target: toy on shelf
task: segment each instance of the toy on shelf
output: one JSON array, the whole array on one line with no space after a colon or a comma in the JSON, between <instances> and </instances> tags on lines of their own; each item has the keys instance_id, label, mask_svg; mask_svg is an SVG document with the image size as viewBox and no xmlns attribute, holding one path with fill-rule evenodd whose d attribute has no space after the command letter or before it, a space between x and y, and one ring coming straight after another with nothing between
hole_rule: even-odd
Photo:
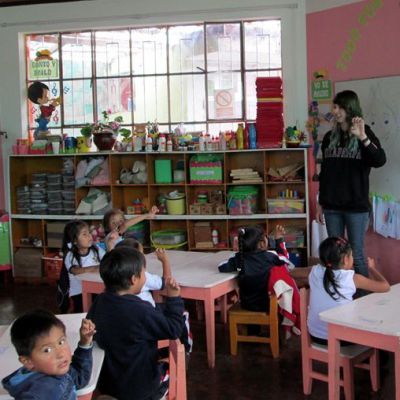
<instances>
[{"instance_id":1,"label":"toy on shelf","mask_svg":"<svg viewBox=\"0 0 400 400\"><path fill-rule=\"evenodd\" d=\"M224 203L223 205L223 194L222 190L202 190L197 192L196 201L189 206L189 210L190 214L197 215L222 215L226 214L226 208Z\"/></svg>"},{"instance_id":2,"label":"toy on shelf","mask_svg":"<svg viewBox=\"0 0 400 400\"><path fill-rule=\"evenodd\" d=\"M138 199L133 200L131 206L127 206L127 214L130 215L137 215L145 213L147 211L145 206L140 198L136 198Z\"/></svg>"},{"instance_id":3,"label":"toy on shelf","mask_svg":"<svg viewBox=\"0 0 400 400\"><path fill-rule=\"evenodd\" d=\"M268 175L267 179L272 182L280 182L289 181L300 182L304 181L304 164L299 162L300 163L296 163L290 164L286 166L280 167L269 167L267 174Z\"/></svg>"},{"instance_id":4,"label":"toy on shelf","mask_svg":"<svg viewBox=\"0 0 400 400\"><path fill-rule=\"evenodd\" d=\"M280 192L277 198L273 199L267 199L267 205L268 213L273 214L281 214L300 213L304 213L304 199L300 198L300 194L295 190L286 189L286 190Z\"/></svg>"},{"instance_id":5,"label":"toy on shelf","mask_svg":"<svg viewBox=\"0 0 400 400\"><path fill-rule=\"evenodd\" d=\"M302 143L304 144L306 141L306 136L304 132L300 130L295 126L291 127L286 128L282 141L282 146L283 148L283 143L286 143L286 147L293 148L298 147Z\"/></svg>"}]
</instances>

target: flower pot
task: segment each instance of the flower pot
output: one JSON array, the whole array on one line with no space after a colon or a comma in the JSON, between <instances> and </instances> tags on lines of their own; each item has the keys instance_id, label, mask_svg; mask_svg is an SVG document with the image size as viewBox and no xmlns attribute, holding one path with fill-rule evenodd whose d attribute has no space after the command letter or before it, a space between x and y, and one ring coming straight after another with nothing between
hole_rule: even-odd
<instances>
[{"instance_id":1,"label":"flower pot","mask_svg":"<svg viewBox=\"0 0 400 400\"><path fill-rule=\"evenodd\" d=\"M96 146L100 151L111 151L115 143L116 139L113 133L111 132L99 132L93 134L93 139Z\"/></svg>"},{"instance_id":2,"label":"flower pot","mask_svg":"<svg viewBox=\"0 0 400 400\"><path fill-rule=\"evenodd\" d=\"M90 152L90 150L92 143L92 138L90 137L78 136L77 139L77 148L78 152Z\"/></svg>"}]
</instances>

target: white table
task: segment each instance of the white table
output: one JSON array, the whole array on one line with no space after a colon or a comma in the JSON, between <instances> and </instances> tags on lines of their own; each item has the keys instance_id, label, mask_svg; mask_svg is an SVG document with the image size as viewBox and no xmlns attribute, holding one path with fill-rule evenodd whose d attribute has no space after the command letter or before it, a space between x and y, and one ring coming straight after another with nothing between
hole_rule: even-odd
<instances>
[{"instance_id":1,"label":"white table","mask_svg":"<svg viewBox=\"0 0 400 400\"><path fill-rule=\"evenodd\" d=\"M10 325L0 338L0 380L7 376L22 366L22 365L18 360L18 356L11 342L10 331L11 326ZM94 343L93 352L93 365L91 377L88 385L81 389L77 390L78 399L90 398L92 392L95 390L100 373L104 357L104 351L98 347L96 343ZM82 319L87 315L84 312L79 314L71 314L57 315L57 317L63 321L66 327L66 335L72 351L74 351L79 341L79 331ZM13 399L1 385L0 390L0 399L3 400Z\"/></svg>"},{"instance_id":2,"label":"white table","mask_svg":"<svg viewBox=\"0 0 400 400\"><path fill-rule=\"evenodd\" d=\"M208 364L211 369L215 366L215 299L225 295L235 289L237 289L237 284L236 279L237 273L220 273L217 267L220 262L228 259L234 253L227 251L223 251L216 253L173 251L167 251L171 262L172 275L181 286L181 298L200 300L204 302L206 330ZM82 283L83 307L84 311L88 311L91 304L92 294L104 292L104 283L98 273L84 273L76 276ZM146 255L147 269L150 273L162 275L162 267L160 261L157 260L155 254ZM225 308L220 311L225 314ZM223 306L227 304L223 301Z\"/></svg>"},{"instance_id":3,"label":"white table","mask_svg":"<svg viewBox=\"0 0 400 400\"><path fill-rule=\"evenodd\" d=\"M329 400L338 400L340 395L339 374L339 341L343 340L371 347L394 352L395 364L395 368L396 400L400 400L400 320L399 316L400 300L400 284L393 285L388 293L374 293L358 299L350 303L320 313L320 318L328 323L329 395Z\"/></svg>"}]
</instances>

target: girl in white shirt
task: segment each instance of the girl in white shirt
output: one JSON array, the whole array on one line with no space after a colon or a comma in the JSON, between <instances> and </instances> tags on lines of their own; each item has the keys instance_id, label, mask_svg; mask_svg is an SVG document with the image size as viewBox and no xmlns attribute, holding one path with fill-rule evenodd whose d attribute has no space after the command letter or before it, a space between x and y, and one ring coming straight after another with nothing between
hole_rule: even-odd
<instances>
[{"instance_id":1,"label":"girl in white shirt","mask_svg":"<svg viewBox=\"0 0 400 400\"><path fill-rule=\"evenodd\" d=\"M390 286L386 279L376 270L375 262L372 258L368 258L369 278L354 272L352 250L348 241L339 237L331 237L324 240L319 247L319 256L322 263L312 267L309 275L310 295L310 300L307 325L309 332L314 342L322 344L327 344L328 333L327 330L327 323L320 320L319 315L321 312L345 303L351 302L357 289L362 289L373 292L385 292L390 290Z\"/></svg>"},{"instance_id":2,"label":"girl in white shirt","mask_svg":"<svg viewBox=\"0 0 400 400\"><path fill-rule=\"evenodd\" d=\"M83 311L82 306L82 288L81 283L75 276L87 272L97 272L99 269L99 264L105 252L93 244L93 240L89 230L89 226L85 221L79 220L73 220L66 224L64 229L63 244L63 251L64 257L63 261L65 269L68 271L69 285L69 296L73 303L74 307L73 312L78 313Z\"/></svg>"}]
</instances>

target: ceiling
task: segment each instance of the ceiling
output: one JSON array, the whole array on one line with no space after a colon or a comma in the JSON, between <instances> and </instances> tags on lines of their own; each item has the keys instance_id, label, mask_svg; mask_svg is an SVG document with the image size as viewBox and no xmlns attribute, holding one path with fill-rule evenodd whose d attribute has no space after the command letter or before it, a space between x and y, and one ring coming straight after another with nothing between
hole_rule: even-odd
<instances>
[{"instance_id":1,"label":"ceiling","mask_svg":"<svg viewBox=\"0 0 400 400\"><path fill-rule=\"evenodd\" d=\"M78 0L0 0L0 7L19 6L26 5L30 5L46 3L59 3L75 1L80 1Z\"/></svg>"}]
</instances>

